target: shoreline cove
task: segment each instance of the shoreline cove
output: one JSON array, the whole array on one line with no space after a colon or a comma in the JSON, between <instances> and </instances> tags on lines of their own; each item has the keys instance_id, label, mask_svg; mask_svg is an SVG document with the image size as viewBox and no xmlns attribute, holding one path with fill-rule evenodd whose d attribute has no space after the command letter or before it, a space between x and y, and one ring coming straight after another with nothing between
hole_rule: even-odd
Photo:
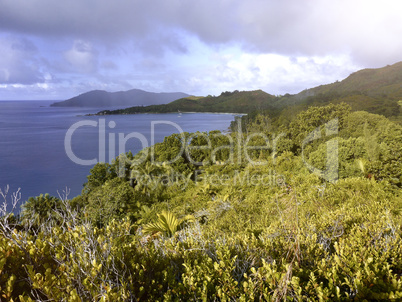
<instances>
[{"instance_id":1,"label":"shoreline cove","mask_svg":"<svg viewBox=\"0 0 402 302\"><path fill-rule=\"evenodd\" d=\"M75 108L51 107L45 106L53 101L0 101L0 134L3 139L0 144L0 188L10 185L10 193L21 187L22 200L26 201L29 197L47 193L56 196L68 187L71 191L70 198L80 194L92 166L81 166L74 163L67 156L64 144L65 137L68 130L74 123L85 120L97 122L100 117L92 116L84 116L94 108ZM235 115L227 114L219 114L196 113L183 115L171 114L141 114L134 119L124 115L104 116L106 125L105 136L107 149L104 157L109 159L109 153L117 155L118 146L117 141L119 132L126 137L129 133L136 132L141 133L150 143L150 126L152 121L166 120L179 125L184 131L190 132L219 130L223 132L227 131ZM76 130L72 136L72 150L78 157L87 160L93 159L98 156L99 140L99 131L96 127L84 126ZM156 125L154 143L161 142L165 137L179 131L173 127ZM132 151L134 155L140 150L140 141L134 139L128 139L125 152ZM115 125L112 129L109 125Z\"/></svg>"}]
</instances>

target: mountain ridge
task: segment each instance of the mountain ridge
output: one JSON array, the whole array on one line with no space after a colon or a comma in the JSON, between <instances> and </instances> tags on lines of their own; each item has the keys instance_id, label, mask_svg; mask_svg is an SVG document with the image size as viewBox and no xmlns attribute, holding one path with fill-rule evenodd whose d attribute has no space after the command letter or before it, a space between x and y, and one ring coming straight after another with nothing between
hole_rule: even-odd
<instances>
[{"instance_id":1,"label":"mountain ridge","mask_svg":"<svg viewBox=\"0 0 402 302\"><path fill-rule=\"evenodd\" d=\"M144 106L144 103L131 106L120 105L126 109L108 110L99 111L96 115L123 114L150 113L187 112L217 112L250 113L256 111L269 111L270 117L289 115L306 109L310 106L321 106L331 103L335 104L344 102L350 105L354 111L363 110L371 113L380 114L399 122L402 122L402 61L394 64L379 68L368 68L356 71L341 81L306 89L296 94L286 94L282 96L275 96L261 90L245 91L222 92L219 96L213 96L199 97L186 95L162 104L156 104ZM119 92L111 94L117 99L124 99L124 93ZM97 91L97 95L100 100L104 97L105 92ZM113 105L120 106L117 100Z\"/></svg>"},{"instance_id":2,"label":"mountain ridge","mask_svg":"<svg viewBox=\"0 0 402 302\"><path fill-rule=\"evenodd\" d=\"M350 105L353 111L357 111L361 110L376 114L380 114L394 121L402 124L402 62L398 62L394 64L379 68L368 68L356 71L341 81L337 81L333 83L318 86L301 91L297 94L280 96L274 104L278 112L280 111L283 118L292 114L305 110L311 106L323 106L331 103L335 104L346 103Z\"/></svg>"},{"instance_id":3,"label":"mountain ridge","mask_svg":"<svg viewBox=\"0 0 402 302\"><path fill-rule=\"evenodd\" d=\"M146 106L147 107L137 106L124 109L112 110L105 110L97 113L98 115L121 114L152 113L186 112L220 112L243 113L248 113L257 110L274 110L273 104L276 99L276 97L261 90L247 91L240 91L236 90L232 92L227 91L222 93L218 96L213 96L199 97L191 96L179 99L167 104Z\"/></svg>"},{"instance_id":4,"label":"mountain ridge","mask_svg":"<svg viewBox=\"0 0 402 302\"><path fill-rule=\"evenodd\" d=\"M125 91L109 92L103 90L94 90L86 92L64 101L54 103L50 106L57 107L100 107L123 106L127 107L134 106L141 106L150 105L165 104L181 98L189 96L188 94L181 92L162 92L158 93L145 91L140 89L133 89Z\"/></svg>"},{"instance_id":5,"label":"mountain ridge","mask_svg":"<svg viewBox=\"0 0 402 302\"><path fill-rule=\"evenodd\" d=\"M398 62L394 64L379 68L366 68L352 73L347 77L341 81L338 81L334 83L322 85L305 90L306 91L313 91L317 93L323 93L336 91L341 92L358 92L365 93L369 95L376 95L383 92L387 87L387 92L397 93L399 97L402 97L402 62Z\"/></svg>"}]
</instances>

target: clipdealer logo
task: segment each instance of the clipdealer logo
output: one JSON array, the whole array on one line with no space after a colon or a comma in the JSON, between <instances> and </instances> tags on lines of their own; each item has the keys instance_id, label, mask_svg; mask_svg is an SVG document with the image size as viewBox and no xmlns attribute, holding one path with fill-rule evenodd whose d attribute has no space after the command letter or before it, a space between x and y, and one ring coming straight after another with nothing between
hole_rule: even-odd
<instances>
[{"instance_id":1,"label":"clipdealer logo","mask_svg":"<svg viewBox=\"0 0 402 302\"><path fill-rule=\"evenodd\" d=\"M186 136L182 128L176 123L169 121L151 121L151 129L150 144L145 136L138 132L132 132L128 134L120 133L106 133L106 128L113 129L117 126L114 121L107 122L102 117L99 121L89 120L84 120L73 124L66 133L64 143L66 153L70 160L76 164L92 166L99 162L106 162L106 149L109 155L108 161L112 162L118 154L119 163L118 172L119 177L125 177L127 164L131 166L133 172L138 174L137 168L149 158L152 164L166 166L173 163L183 156L194 166L199 166L203 164L196 161L191 156L191 150L209 150L211 155L209 161L216 162L216 153L225 149L229 151L227 160L218 164L241 164L244 160L253 166L264 165L269 163L265 160L255 160L249 155L255 150L270 150L272 158L272 165L276 165L277 146L279 139L286 135L282 132L278 135L273 134L271 139L264 133L252 133L244 137L240 122L236 124L238 128L235 139L230 135L219 133L212 134L212 136L224 136L228 141L227 145L213 147L210 138L207 134L198 132ZM338 138L333 138L326 142L326 162L325 169L318 169L306 161L304 150L306 145L323 137L321 125L307 135L302 144L302 151L301 155L304 165L313 173L332 183L336 182L339 176L338 161ZM177 136L180 141L180 149L174 158L164 162L157 162L155 156L155 134L157 125L165 127L174 127L178 132ZM98 157L91 159L81 159L72 151L72 142L74 133L81 127L98 127ZM141 151L135 159L129 159L126 155L126 145L128 141L134 139L141 143ZM336 118L324 124L325 137L333 136L338 134L338 119ZM200 146L190 145L191 140L197 136L204 136L206 144ZM271 179L278 177L284 183L284 176L271 171L268 177L262 177L265 183L267 178L272 185ZM248 144L255 138L264 143L256 146ZM189 175L176 178L190 179ZM213 182L219 181L212 177ZM116 156L116 146L119 152Z\"/></svg>"},{"instance_id":2,"label":"clipdealer logo","mask_svg":"<svg viewBox=\"0 0 402 302\"><path fill-rule=\"evenodd\" d=\"M180 126L172 121L151 121L150 144L144 135L138 132L124 133L107 133L107 129L114 129L117 124L113 121L106 122L103 117L99 121L89 120L80 121L72 125L66 133L64 143L66 154L72 162L81 165L92 166L99 162L106 162L107 150L109 155L108 161L112 162L116 157L116 146L118 150L118 174L121 178L126 176L126 167L131 166L131 176L138 181L154 186L159 179L161 183L171 185L175 180L183 182L183 180L189 181L192 176L196 182L220 183L230 185L227 181L228 175L215 175L199 174L199 170L195 171L195 175L178 175L169 170L168 176L158 177L154 175L143 175L140 165L149 159L152 165L172 168L171 164L183 157L196 167L204 166L204 162L200 162L192 155L199 150L206 151L209 157L206 161L220 165L240 164L245 162L254 166L267 165L268 161L253 158L252 154L258 151L270 150L273 164L275 166L278 140L286 134L273 135L269 137L264 133L251 133L245 137L241 127L241 122L237 124L237 132L234 136L221 133L206 134L201 132L186 134ZM81 127L98 127L98 157L91 159L81 159L73 152L72 143L74 135ZM157 158L155 148L156 143L155 136L157 127L171 127L175 128L177 142L181 145L176 148L176 152L170 160L159 162ZM234 181L250 183L252 185L275 185L278 178L283 184L284 175L278 175L271 169L268 173L261 175L240 174L238 170ZM141 150L134 159L129 159L126 154L126 145L129 140L136 140L140 142ZM222 145L214 146L211 140L217 137L224 137L226 142ZM204 138L205 144L201 145L191 145L192 140L201 136ZM226 150L228 155L225 159L217 161L217 153ZM257 145L253 143L253 139L261 142Z\"/></svg>"}]
</instances>

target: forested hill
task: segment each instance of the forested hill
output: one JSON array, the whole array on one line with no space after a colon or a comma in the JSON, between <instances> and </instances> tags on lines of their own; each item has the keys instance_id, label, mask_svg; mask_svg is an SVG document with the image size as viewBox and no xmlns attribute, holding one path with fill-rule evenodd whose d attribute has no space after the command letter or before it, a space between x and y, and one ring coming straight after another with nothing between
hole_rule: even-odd
<instances>
[{"instance_id":1,"label":"forested hill","mask_svg":"<svg viewBox=\"0 0 402 302\"><path fill-rule=\"evenodd\" d=\"M291 109L299 112L306 109L310 106L322 106L331 103L346 103L350 105L353 110L363 110L372 113L384 115L394 121L401 122L402 78L402 62L376 69L364 69L351 74L351 75L342 81L320 86L305 90L295 95L286 95L279 98L275 104L276 107L288 110L290 106L296 106Z\"/></svg>"},{"instance_id":2,"label":"forested hill","mask_svg":"<svg viewBox=\"0 0 402 302\"><path fill-rule=\"evenodd\" d=\"M351 74L351 75L342 81L327 85L319 86L302 92L298 95L309 94L332 93L336 92L342 94L360 93L372 96L383 96L385 95L390 98L397 99L402 99L402 62L398 62L398 63L381 68L373 69L364 69Z\"/></svg>"},{"instance_id":3,"label":"forested hill","mask_svg":"<svg viewBox=\"0 0 402 302\"><path fill-rule=\"evenodd\" d=\"M59 107L103 107L120 106L124 107L149 105L160 104L166 104L180 98L186 97L190 95L181 92L165 93L155 93L137 89L131 89L133 90L114 92L109 92L101 90L93 90L72 98L65 101L55 103L50 106Z\"/></svg>"},{"instance_id":4,"label":"forested hill","mask_svg":"<svg viewBox=\"0 0 402 302\"><path fill-rule=\"evenodd\" d=\"M123 114L146 113L163 113L183 111L184 112L221 112L242 113L246 113L258 110L266 110L264 109L274 110L274 103L278 98L261 90L251 91L236 91L230 92L223 92L218 96L196 97L192 96L179 99L165 105L158 105L142 107L142 106L131 107L126 109L121 109L112 111L107 110L97 113L101 115L106 114Z\"/></svg>"},{"instance_id":5,"label":"forested hill","mask_svg":"<svg viewBox=\"0 0 402 302\"><path fill-rule=\"evenodd\" d=\"M394 121L402 123L401 109L402 105L402 62L376 69L365 69L358 71L341 81L308 89L294 95L274 96L261 90L251 91L243 91L223 92L218 96L196 97L190 96L178 99L168 104L147 106L138 106L111 111L107 110L98 113L99 115L112 114L156 113L179 112L224 112L247 113L259 111L269 112L270 117L275 118L281 116L288 119L311 106L324 106L330 103L336 104L343 103L349 104L353 111L363 110L371 113L380 114Z\"/></svg>"}]
</instances>

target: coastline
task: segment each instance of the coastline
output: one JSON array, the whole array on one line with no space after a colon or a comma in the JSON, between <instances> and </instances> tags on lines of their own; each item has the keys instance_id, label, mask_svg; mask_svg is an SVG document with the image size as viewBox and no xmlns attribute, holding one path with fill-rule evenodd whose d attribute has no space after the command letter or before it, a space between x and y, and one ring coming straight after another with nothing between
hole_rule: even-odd
<instances>
[{"instance_id":1,"label":"coastline","mask_svg":"<svg viewBox=\"0 0 402 302\"><path fill-rule=\"evenodd\" d=\"M147 114L203 114L201 113L208 114L216 114L235 115L239 115L244 116L242 115L247 115L247 113L243 113L223 112L200 112L192 111L188 112L185 111L181 112L145 112L125 113L118 113L108 114L103 112L93 113L87 114L83 116L103 116L122 115L128 115Z\"/></svg>"}]
</instances>

